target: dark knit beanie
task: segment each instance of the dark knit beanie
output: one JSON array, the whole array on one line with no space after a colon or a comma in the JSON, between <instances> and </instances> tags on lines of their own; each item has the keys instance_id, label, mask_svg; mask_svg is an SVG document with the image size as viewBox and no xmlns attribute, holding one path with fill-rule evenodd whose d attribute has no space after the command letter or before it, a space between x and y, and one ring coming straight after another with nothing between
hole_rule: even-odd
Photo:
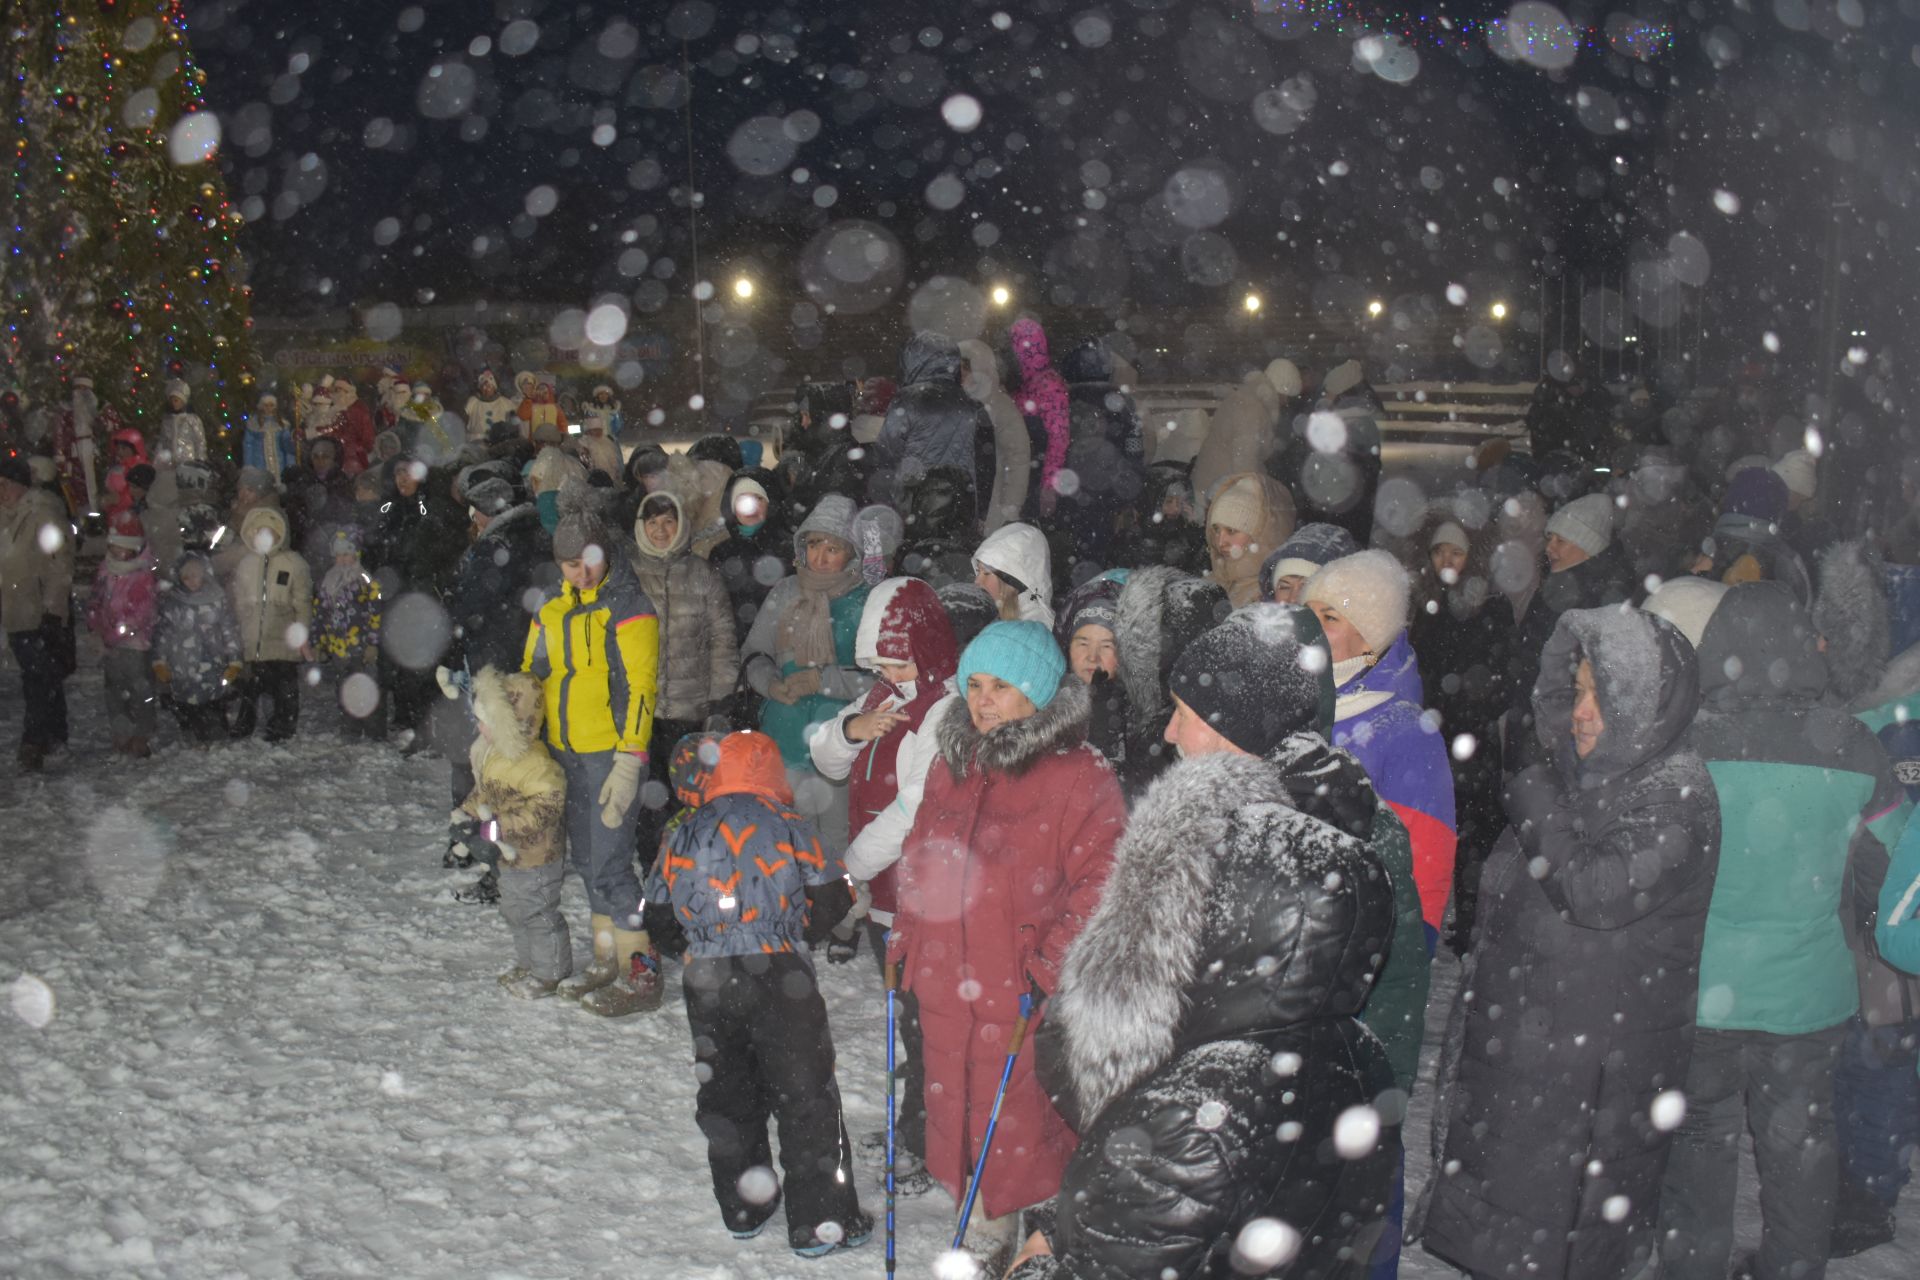
<instances>
[{"instance_id":1,"label":"dark knit beanie","mask_svg":"<svg viewBox=\"0 0 1920 1280\"><path fill-rule=\"evenodd\" d=\"M1329 732L1333 721L1335 699L1329 647L1314 613L1304 606L1258 603L1245 607L1186 646L1175 663L1170 682L1171 692L1231 743L1252 755L1265 757L1287 737L1296 732Z\"/></svg>"},{"instance_id":2,"label":"dark knit beanie","mask_svg":"<svg viewBox=\"0 0 1920 1280\"><path fill-rule=\"evenodd\" d=\"M1773 523L1779 522L1786 515L1790 495L1786 482L1770 468L1751 467L1736 474L1727 490L1722 509L1723 514L1738 514Z\"/></svg>"},{"instance_id":3,"label":"dark knit beanie","mask_svg":"<svg viewBox=\"0 0 1920 1280\"><path fill-rule=\"evenodd\" d=\"M487 474L467 485L466 498L469 507L485 516L496 516L507 510L515 504L515 490L512 484L499 476Z\"/></svg>"},{"instance_id":4,"label":"dark knit beanie","mask_svg":"<svg viewBox=\"0 0 1920 1280\"><path fill-rule=\"evenodd\" d=\"M604 552L613 545L607 530L596 514L588 511L574 511L562 516L552 535L552 552L555 562L561 562L583 558L587 546L597 546Z\"/></svg>"},{"instance_id":5,"label":"dark knit beanie","mask_svg":"<svg viewBox=\"0 0 1920 1280\"><path fill-rule=\"evenodd\" d=\"M1105 574L1088 581L1074 591L1069 598L1056 623L1056 637L1063 646L1070 645L1073 635L1084 625L1097 625L1117 634L1116 615L1123 581Z\"/></svg>"}]
</instances>

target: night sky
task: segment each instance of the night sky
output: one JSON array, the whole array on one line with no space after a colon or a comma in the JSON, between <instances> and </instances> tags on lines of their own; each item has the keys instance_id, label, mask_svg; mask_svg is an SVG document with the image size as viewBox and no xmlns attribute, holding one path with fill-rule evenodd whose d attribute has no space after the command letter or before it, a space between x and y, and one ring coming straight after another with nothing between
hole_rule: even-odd
<instances>
[{"instance_id":1,"label":"night sky","mask_svg":"<svg viewBox=\"0 0 1920 1280\"><path fill-rule=\"evenodd\" d=\"M1380 294L1443 313L1451 283L1477 298L1527 293L1541 276L1640 273L1654 321L1704 309L1736 355L1778 330L1790 348L1812 348L1835 194L1853 201L1844 253L1879 278L1912 279L1917 79L1914 20L1901 7L1767 0L1759 13L1643 2L1638 13L1675 26L1672 45L1637 59L1606 47L1503 61L1471 25L1507 13L1508 4L1427 5L1421 27L1384 5L1131 2L745 5L353 0L321 7L257 0L198 0L187 7L210 98L228 125L223 164L247 215L258 311L284 315L354 303L522 298L584 305L617 294L641 316L684 301L689 290L687 60L704 279L750 271L784 302L863 304L805 250L826 229L870 219L898 246L896 302L933 273L1014 282L1022 296L1061 306L1229 306L1250 286L1338 310ZM1902 292L1853 290L1850 314L1904 324ZM1371 15L1384 44L1302 21L1302 12ZM1631 6L1566 5L1570 20L1603 29Z\"/></svg>"}]
</instances>

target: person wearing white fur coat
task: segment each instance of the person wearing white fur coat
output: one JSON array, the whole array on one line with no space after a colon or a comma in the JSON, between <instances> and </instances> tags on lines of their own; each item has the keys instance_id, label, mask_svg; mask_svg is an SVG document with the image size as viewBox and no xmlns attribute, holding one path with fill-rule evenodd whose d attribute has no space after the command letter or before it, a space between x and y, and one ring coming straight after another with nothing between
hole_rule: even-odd
<instances>
[{"instance_id":1,"label":"person wearing white fur coat","mask_svg":"<svg viewBox=\"0 0 1920 1280\"><path fill-rule=\"evenodd\" d=\"M1208 500L1217 486L1228 477L1263 470L1267 457L1277 449L1284 408L1302 391L1299 370L1287 359L1275 359L1264 369L1248 373L1239 386L1230 391L1214 411L1208 432L1193 461L1191 479L1195 495Z\"/></svg>"}]
</instances>

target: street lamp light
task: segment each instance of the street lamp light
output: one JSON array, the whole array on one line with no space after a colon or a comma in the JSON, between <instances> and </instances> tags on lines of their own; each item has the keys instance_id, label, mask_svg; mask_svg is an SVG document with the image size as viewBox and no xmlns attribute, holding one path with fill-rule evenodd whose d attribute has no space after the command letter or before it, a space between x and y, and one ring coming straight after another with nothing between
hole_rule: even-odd
<instances>
[{"instance_id":1,"label":"street lamp light","mask_svg":"<svg viewBox=\"0 0 1920 1280\"><path fill-rule=\"evenodd\" d=\"M1011 290L1006 285L995 285L991 291L991 299L994 306L1002 308L1008 306L1012 298Z\"/></svg>"},{"instance_id":2,"label":"street lamp light","mask_svg":"<svg viewBox=\"0 0 1920 1280\"><path fill-rule=\"evenodd\" d=\"M1508 309L1504 302L1496 302L1491 305L1490 312L1491 316L1495 321L1503 320L1507 317Z\"/></svg>"},{"instance_id":3,"label":"street lamp light","mask_svg":"<svg viewBox=\"0 0 1920 1280\"><path fill-rule=\"evenodd\" d=\"M1243 299L1244 310L1251 315L1259 313L1262 306L1262 300L1256 292L1248 292Z\"/></svg>"},{"instance_id":4,"label":"street lamp light","mask_svg":"<svg viewBox=\"0 0 1920 1280\"><path fill-rule=\"evenodd\" d=\"M1377 318L1384 312L1384 305L1382 301L1376 299L1369 302L1367 309L1370 316Z\"/></svg>"},{"instance_id":5,"label":"street lamp light","mask_svg":"<svg viewBox=\"0 0 1920 1280\"><path fill-rule=\"evenodd\" d=\"M755 285L749 277L739 276L733 283L733 290L736 296L743 301L751 299L755 291Z\"/></svg>"}]
</instances>

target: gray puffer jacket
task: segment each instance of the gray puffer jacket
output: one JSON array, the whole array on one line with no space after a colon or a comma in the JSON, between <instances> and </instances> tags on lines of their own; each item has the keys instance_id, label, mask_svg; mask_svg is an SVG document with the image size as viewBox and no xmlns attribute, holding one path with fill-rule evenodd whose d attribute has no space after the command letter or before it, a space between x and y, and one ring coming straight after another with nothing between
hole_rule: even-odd
<instances>
[{"instance_id":1,"label":"gray puffer jacket","mask_svg":"<svg viewBox=\"0 0 1920 1280\"><path fill-rule=\"evenodd\" d=\"M677 531L672 545L663 551L647 541L642 521L637 519L633 531L637 554L631 560L644 590L660 616L662 644L657 716L666 720L701 721L734 690L740 669L730 596L719 574L704 560L690 551L691 530L681 498L666 489L649 496L641 505L663 497L675 504Z\"/></svg>"}]
</instances>

